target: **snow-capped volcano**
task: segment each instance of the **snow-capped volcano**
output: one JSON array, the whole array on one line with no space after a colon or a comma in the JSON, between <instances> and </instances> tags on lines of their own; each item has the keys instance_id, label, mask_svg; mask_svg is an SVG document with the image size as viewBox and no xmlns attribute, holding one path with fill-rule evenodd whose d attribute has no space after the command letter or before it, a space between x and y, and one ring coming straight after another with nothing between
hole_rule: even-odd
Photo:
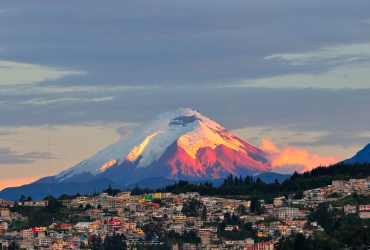
<instances>
[{"instance_id":1,"label":"snow-capped volcano","mask_svg":"<svg viewBox=\"0 0 370 250\"><path fill-rule=\"evenodd\" d=\"M221 178L232 173L233 175L258 173L268 171L269 167L264 153L256 147L246 142L199 112L189 109L181 109L175 112L164 112L149 122L138 126L134 132L99 152L95 155L73 167L58 174L55 178L57 182L81 181L87 181L104 177L111 179L123 184L129 184L146 178L159 176L172 179L194 179Z\"/></svg>"}]
</instances>

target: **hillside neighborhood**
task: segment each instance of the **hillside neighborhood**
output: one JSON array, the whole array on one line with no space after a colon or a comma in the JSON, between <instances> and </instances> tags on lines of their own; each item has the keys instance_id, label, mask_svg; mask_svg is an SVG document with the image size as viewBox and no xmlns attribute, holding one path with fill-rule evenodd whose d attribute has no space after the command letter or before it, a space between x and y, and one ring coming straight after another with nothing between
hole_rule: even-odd
<instances>
[{"instance_id":1,"label":"hillside neighborhood","mask_svg":"<svg viewBox=\"0 0 370 250\"><path fill-rule=\"evenodd\" d=\"M51 224L25 228L17 226L30 219L20 213L11 211L15 208L21 211L27 207L49 207L56 200L28 201L13 202L1 200L0 228L2 249L91 249L119 236L124 237L127 249L139 249L143 247L165 247L172 250L183 249L222 250L220 249L275 250L280 239L299 233L307 237L316 235L325 230L316 222L309 217L319 204L326 202L335 202L351 195L368 195L370 191L370 179L350 179L349 181L339 180L334 181L326 187L304 191L302 197L296 197L297 194L274 198L273 204L268 204L263 200L256 201L250 200L239 200L215 197L205 197L196 192L190 192L177 194L167 193L155 193L136 195L132 195L130 191L122 192L112 195L101 193L93 197L81 196L71 200L56 201L61 203L64 209L71 211L68 220L60 221L56 217ZM356 214L361 218L370 218L370 205L347 205L338 207L330 205L330 209L342 210L345 215Z\"/></svg>"}]
</instances>

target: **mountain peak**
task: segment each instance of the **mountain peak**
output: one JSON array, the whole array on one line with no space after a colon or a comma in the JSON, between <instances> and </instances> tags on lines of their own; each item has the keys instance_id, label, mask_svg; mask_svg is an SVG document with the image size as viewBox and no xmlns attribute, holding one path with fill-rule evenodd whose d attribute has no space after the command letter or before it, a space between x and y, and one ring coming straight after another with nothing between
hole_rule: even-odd
<instances>
[{"instance_id":1,"label":"mountain peak","mask_svg":"<svg viewBox=\"0 0 370 250\"><path fill-rule=\"evenodd\" d=\"M202 121L204 120L209 121L207 120L211 120L203 114L198 111L190 109L191 108L182 108L178 110L173 112L170 111L159 114L155 119L156 120L166 120L171 119L174 126L175 125L181 125L185 123L190 123L195 121L196 120ZM176 124L178 123L176 122L180 123L182 124Z\"/></svg>"},{"instance_id":2,"label":"mountain peak","mask_svg":"<svg viewBox=\"0 0 370 250\"><path fill-rule=\"evenodd\" d=\"M173 112L165 112L160 114L154 119L137 127L134 132L88 159L73 167L57 175L56 179L60 182L78 178L89 180L103 177L119 179L123 183L131 183L145 177L149 174L153 174L167 178L209 178L222 177L231 174L263 172L268 170L267 161L263 152L254 146L246 142L196 110L188 108L183 108Z\"/></svg>"}]
</instances>

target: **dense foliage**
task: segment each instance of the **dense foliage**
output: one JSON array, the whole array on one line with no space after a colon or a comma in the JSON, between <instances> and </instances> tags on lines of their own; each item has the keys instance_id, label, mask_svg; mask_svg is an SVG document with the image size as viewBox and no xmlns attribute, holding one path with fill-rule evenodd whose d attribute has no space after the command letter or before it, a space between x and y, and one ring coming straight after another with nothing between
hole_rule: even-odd
<instances>
[{"instance_id":1,"label":"dense foliage","mask_svg":"<svg viewBox=\"0 0 370 250\"><path fill-rule=\"evenodd\" d=\"M30 227L43 226L48 226L54 222L62 222L69 221L73 223L91 221L85 217L74 217L73 214L84 213L86 209L67 209L61 201L52 196L48 196L43 200L48 200L49 205L44 207L38 206L20 206L16 203L13 207L9 208L11 212L17 212L21 214L25 217L28 217L28 221L23 221L20 223L16 222L17 230Z\"/></svg>"},{"instance_id":2,"label":"dense foliage","mask_svg":"<svg viewBox=\"0 0 370 250\"><path fill-rule=\"evenodd\" d=\"M189 217L189 216L194 217L198 216L197 209L201 208L202 207L202 203L199 200L195 199L191 199L190 201L183 204L183 207L181 212L185 215Z\"/></svg>"},{"instance_id":3,"label":"dense foliage","mask_svg":"<svg viewBox=\"0 0 370 250\"><path fill-rule=\"evenodd\" d=\"M162 221L158 221L156 222L152 222L145 224L142 228L142 229L146 236L147 241L157 240L158 241L162 241L165 236L165 232L163 228L163 224Z\"/></svg>"},{"instance_id":4,"label":"dense foliage","mask_svg":"<svg viewBox=\"0 0 370 250\"><path fill-rule=\"evenodd\" d=\"M63 194L59 196L58 200L69 200L76 199L76 198L81 196L81 194L77 193L75 195L71 195Z\"/></svg>"},{"instance_id":5,"label":"dense foliage","mask_svg":"<svg viewBox=\"0 0 370 250\"><path fill-rule=\"evenodd\" d=\"M154 190L153 189L145 188L141 189L137 184L131 191L131 195L138 195L146 193L154 193Z\"/></svg>"},{"instance_id":6,"label":"dense foliage","mask_svg":"<svg viewBox=\"0 0 370 250\"><path fill-rule=\"evenodd\" d=\"M24 225L27 226L32 226L30 227L38 226L42 226L42 225L46 226L50 225L53 221L53 218L61 218L61 209L63 209L63 205L62 202L51 196L49 200L49 205L44 207L37 207L19 206L18 207L17 202L14 207L10 208L11 212L17 212L23 215L28 217L28 225ZM63 219L68 219L68 218L67 214ZM45 197L48 198L50 197Z\"/></svg>"},{"instance_id":7,"label":"dense foliage","mask_svg":"<svg viewBox=\"0 0 370 250\"><path fill-rule=\"evenodd\" d=\"M252 223L245 223L241 220L240 220L239 216L234 213L232 214L228 213L225 213L224 217L224 221L218 224L218 233L217 231L218 236L223 237L229 240L243 240L247 238L252 238L257 239L257 230L252 228ZM225 231L225 227L228 225L235 225L239 226L239 230L227 231Z\"/></svg>"},{"instance_id":8,"label":"dense foliage","mask_svg":"<svg viewBox=\"0 0 370 250\"><path fill-rule=\"evenodd\" d=\"M302 174L294 173L291 177L280 184L276 179L274 183L267 184L258 178L254 180L253 176L248 176L244 178L240 176L238 177L228 176L220 187L215 187L212 182L206 182L198 185L194 184L189 184L189 182L181 180L178 182L156 190L158 192L171 192L175 194L189 192L198 192L202 195L219 195L223 196L232 195L252 195L266 198L289 194L297 192L297 196L302 196L302 190L308 190L313 188L317 188L329 185L334 180L356 178L363 178L370 175L370 165L367 163L346 164L342 163L326 167L318 167L310 172L306 172Z\"/></svg>"},{"instance_id":9,"label":"dense foliage","mask_svg":"<svg viewBox=\"0 0 370 250\"><path fill-rule=\"evenodd\" d=\"M113 234L113 236L107 236L104 241L103 245L103 249L106 250L123 250L127 249L126 238L124 234Z\"/></svg>"},{"instance_id":10,"label":"dense foliage","mask_svg":"<svg viewBox=\"0 0 370 250\"><path fill-rule=\"evenodd\" d=\"M167 235L168 241L174 244L179 243L190 243L197 244L201 242L201 238L196 236L196 232L193 230L191 230L188 232L185 230L183 235L181 236L173 230L170 230Z\"/></svg>"}]
</instances>

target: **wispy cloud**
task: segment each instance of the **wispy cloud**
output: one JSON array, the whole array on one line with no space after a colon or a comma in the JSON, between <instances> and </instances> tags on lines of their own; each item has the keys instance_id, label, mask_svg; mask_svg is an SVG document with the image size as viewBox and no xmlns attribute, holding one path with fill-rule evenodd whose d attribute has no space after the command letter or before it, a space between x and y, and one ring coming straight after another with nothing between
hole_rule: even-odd
<instances>
[{"instance_id":1,"label":"wispy cloud","mask_svg":"<svg viewBox=\"0 0 370 250\"><path fill-rule=\"evenodd\" d=\"M350 88L355 89L370 88L370 86L367 80L370 76L370 43L365 43L361 44L356 44L327 46L316 50L299 53L274 54L263 58L264 60L279 63L292 70L288 73L270 77L262 77L255 79L245 79L229 85L229 87L248 87L289 88L293 87L298 88L305 88L309 87L316 88L324 88L333 89Z\"/></svg>"},{"instance_id":2,"label":"wispy cloud","mask_svg":"<svg viewBox=\"0 0 370 250\"><path fill-rule=\"evenodd\" d=\"M44 99L32 99L22 103L25 104L44 105L55 103L61 103L80 102L96 102L111 101L115 99L115 97L110 96L108 97L103 97L87 99L79 98L64 98L48 100L46 98Z\"/></svg>"},{"instance_id":3,"label":"wispy cloud","mask_svg":"<svg viewBox=\"0 0 370 250\"><path fill-rule=\"evenodd\" d=\"M31 84L29 83L41 82L47 80L56 80L64 77L70 75L82 75L86 74L85 72L73 71L61 70L54 68L40 65L24 63L15 62L7 61L0 61L0 85Z\"/></svg>"},{"instance_id":4,"label":"wispy cloud","mask_svg":"<svg viewBox=\"0 0 370 250\"><path fill-rule=\"evenodd\" d=\"M127 126L123 126L119 127L116 129L118 133L119 133L121 137L123 137L131 133L135 130L138 125L125 125Z\"/></svg>"},{"instance_id":5,"label":"wispy cloud","mask_svg":"<svg viewBox=\"0 0 370 250\"><path fill-rule=\"evenodd\" d=\"M36 152L36 151L23 154L17 154L17 152L13 151L8 147L9 148L0 148L0 165L5 164L3 165L12 164L25 164L29 163L34 162L35 159L45 159L49 158L49 153L47 152ZM57 158L51 155L50 154L50 158L54 159L58 159Z\"/></svg>"},{"instance_id":6,"label":"wispy cloud","mask_svg":"<svg viewBox=\"0 0 370 250\"><path fill-rule=\"evenodd\" d=\"M274 54L270 56L265 57L266 60L271 59L279 59L284 60L288 63L292 65L308 65L320 62L328 64L347 64L352 63L359 62L363 63L364 60L369 61L370 57L370 43L363 44L340 45L325 47L319 50L300 53Z\"/></svg>"}]
</instances>

